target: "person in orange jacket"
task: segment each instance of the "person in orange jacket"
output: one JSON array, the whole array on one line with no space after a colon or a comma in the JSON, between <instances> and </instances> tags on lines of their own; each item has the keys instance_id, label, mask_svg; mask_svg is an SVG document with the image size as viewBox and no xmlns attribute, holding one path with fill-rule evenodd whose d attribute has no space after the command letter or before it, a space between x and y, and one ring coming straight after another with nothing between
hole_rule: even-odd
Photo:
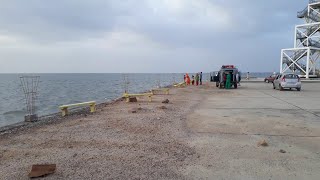
<instances>
[{"instance_id":1,"label":"person in orange jacket","mask_svg":"<svg viewBox=\"0 0 320 180\"><path fill-rule=\"evenodd\" d=\"M188 74L186 74L186 84L189 85L190 85L190 78Z\"/></svg>"}]
</instances>

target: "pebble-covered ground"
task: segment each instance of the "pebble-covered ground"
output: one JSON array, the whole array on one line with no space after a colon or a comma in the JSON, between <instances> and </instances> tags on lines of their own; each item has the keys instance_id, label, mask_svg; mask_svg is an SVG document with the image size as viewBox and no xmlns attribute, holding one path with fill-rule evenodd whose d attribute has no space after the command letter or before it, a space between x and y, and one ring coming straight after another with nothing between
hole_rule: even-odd
<instances>
[{"instance_id":1,"label":"pebble-covered ground","mask_svg":"<svg viewBox=\"0 0 320 180\"><path fill-rule=\"evenodd\" d=\"M304 84L302 92L294 91L280 91L272 89L272 84L262 83L243 83L237 90L233 89L229 90L219 89L210 84L199 87L191 86L185 88L171 89L170 95L158 95L153 97L154 101L149 104L148 99L139 99L137 103L126 103L122 101L117 101L111 104L102 104L98 106L98 111L93 114L86 114L84 110L64 118L55 116L37 123L23 125L19 128L8 130L0 130L0 179L10 180L21 179L28 179L28 174L33 164L56 164L57 171L44 179L166 179L274 179L286 179L290 180L311 179L319 180L320 174L320 92L320 84L316 83ZM161 103L166 99L170 99L168 104Z\"/></svg>"},{"instance_id":2,"label":"pebble-covered ground","mask_svg":"<svg viewBox=\"0 0 320 180\"><path fill-rule=\"evenodd\" d=\"M149 103L146 99L138 99L138 103L126 103L122 101L103 107L98 108L97 113L90 115L75 116L27 128L0 136L0 179L28 179L28 174L33 164L57 164L57 172L45 178L50 179L187 179L181 172L186 164L194 164L199 157L194 148L187 142L188 134L186 127L186 116L201 101L201 94L191 94L192 89L183 88L181 89L172 89L169 95L158 95L153 97L153 102ZM162 104L164 99L169 99L169 104Z\"/></svg>"}]
</instances>

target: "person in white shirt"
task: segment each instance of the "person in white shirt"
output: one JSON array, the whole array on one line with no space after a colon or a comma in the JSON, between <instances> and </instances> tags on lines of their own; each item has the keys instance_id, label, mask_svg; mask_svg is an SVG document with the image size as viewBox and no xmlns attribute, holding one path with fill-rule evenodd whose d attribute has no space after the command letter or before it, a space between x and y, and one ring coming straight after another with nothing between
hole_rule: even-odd
<instances>
[{"instance_id":1,"label":"person in white shirt","mask_svg":"<svg viewBox=\"0 0 320 180\"><path fill-rule=\"evenodd\" d=\"M236 75L236 80L238 84L238 86L242 86L240 84L240 76L238 72Z\"/></svg>"}]
</instances>

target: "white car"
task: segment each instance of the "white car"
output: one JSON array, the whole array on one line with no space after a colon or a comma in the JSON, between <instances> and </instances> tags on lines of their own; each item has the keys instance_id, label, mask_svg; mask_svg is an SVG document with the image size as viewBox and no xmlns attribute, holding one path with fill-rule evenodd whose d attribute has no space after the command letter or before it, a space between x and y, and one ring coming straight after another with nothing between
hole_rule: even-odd
<instances>
[{"instance_id":1,"label":"white car","mask_svg":"<svg viewBox=\"0 0 320 180\"><path fill-rule=\"evenodd\" d=\"M279 74L275 79L273 83L273 88L275 89L279 89L281 91L285 89L297 89L295 90L300 91L301 89L301 81L299 76L295 74Z\"/></svg>"}]
</instances>

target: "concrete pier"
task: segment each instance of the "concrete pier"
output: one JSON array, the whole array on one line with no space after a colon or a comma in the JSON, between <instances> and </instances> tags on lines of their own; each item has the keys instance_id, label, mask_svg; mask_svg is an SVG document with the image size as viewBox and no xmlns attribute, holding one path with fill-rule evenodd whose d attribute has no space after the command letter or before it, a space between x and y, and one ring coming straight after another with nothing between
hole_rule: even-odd
<instances>
[{"instance_id":1,"label":"concrete pier","mask_svg":"<svg viewBox=\"0 0 320 180\"><path fill-rule=\"evenodd\" d=\"M191 142L195 145L199 152L202 151L202 157L206 165L189 168L189 173L194 175L194 177L225 179L315 179L319 178L320 174L318 170L320 167L320 84L312 83L307 83L303 84L303 91L299 92L295 91L281 91L272 89L272 84L260 83L245 83L237 90L217 90L207 97L192 114L188 115L188 126L196 136ZM256 143L262 140L267 140L269 147L258 147ZM285 150L285 154L280 153L280 150Z\"/></svg>"},{"instance_id":2,"label":"concrete pier","mask_svg":"<svg viewBox=\"0 0 320 180\"><path fill-rule=\"evenodd\" d=\"M226 90L216 88L212 83L206 83L202 86L190 86L170 89L170 95L154 95L152 103L139 98L137 103L127 103L123 101L97 108L97 112L93 114L66 117L37 125L25 126L18 131L9 130L0 135L0 179L27 179L27 175L33 164L56 164L57 171L46 179L267 179L286 179L291 180L312 179L319 180L320 173L320 83L303 83L302 92L273 90L272 84L262 83L244 83L237 89ZM260 141L265 141L268 146L258 146ZM162 104L163 99L170 99L169 104Z\"/></svg>"}]
</instances>

